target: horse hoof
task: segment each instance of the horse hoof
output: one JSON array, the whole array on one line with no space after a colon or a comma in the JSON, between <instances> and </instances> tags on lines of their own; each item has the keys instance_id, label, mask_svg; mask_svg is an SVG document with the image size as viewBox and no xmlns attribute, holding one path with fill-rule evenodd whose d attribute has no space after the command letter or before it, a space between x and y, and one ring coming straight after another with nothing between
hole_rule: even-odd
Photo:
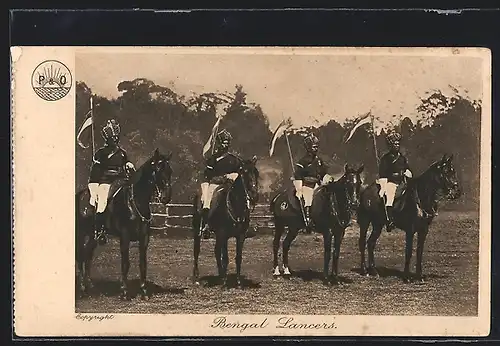
<instances>
[{"instance_id":1,"label":"horse hoof","mask_svg":"<svg viewBox=\"0 0 500 346\"><path fill-rule=\"evenodd\" d=\"M409 277L404 277L403 280L404 283L407 284L411 283L411 278Z\"/></svg>"},{"instance_id":2,"label":"horse hoof","mask_svg":"<svg viewBox=\"0 0 500 346\"><path fill-rule=\"evenodd\" d=\"M330 281L332 286L339 286L340 284L341 283L337 280L339 279L333 278L332 277L331 281Z\"/></svg>"},{"instance_id":3,"label":"horse hoof","mask_svg":"<svg viewBox=\"0 0 500 346\"><path fill-rule=\"evenodd\" d=\"M425 283L424 279L422 278L417 279L415 282L417 285L424 285Z\"/></svg>"},{"instance_id":4,"label":"horse hoof","mask_svg":"<svg viewBox=\"0 0 500 346\"><path fill-rule=\"evenodd\" d=\"M375 267L371 267L373 268L369 268L368 271L369 276L375 277L379 277L379 274Z\"/></svg>"},{"instance_id":5,"label":"horse hoof","mask_svg":"<svg viewBox=\"0 0 500 346\"><path fill-rule=\"evenodd\" d=\"M200 285L200 282L197 280L195 280L194 283L197 287L198 286Z\"/></svg>"},{"instance_id":6,"label":"horse hoof","mask_svg":"<svg viewBox=\"0 0 500 346\"><path fill-rule=\"evenodd\" d=\"M141 299L147 301L151 298L150 297L149 294L141 294Z\"/></svg>"},{"instance_id":7,"label":"horse hoof","mask_svg":"<svg viewBox=\"0 0 500 346\"><path fill-rule=\"evenodd\" d=\"M325 278L322 279L322 284L325 286L330 286L331 284L330 280L329 280Z\"/></svg>"}]
</instances>

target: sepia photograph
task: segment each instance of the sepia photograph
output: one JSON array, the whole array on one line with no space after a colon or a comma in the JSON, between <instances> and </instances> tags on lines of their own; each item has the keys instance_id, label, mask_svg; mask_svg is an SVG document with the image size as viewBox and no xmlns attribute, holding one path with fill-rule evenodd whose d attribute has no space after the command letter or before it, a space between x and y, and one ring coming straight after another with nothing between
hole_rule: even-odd
<instances>
[{"instance_id":1,"label":"sepia photograph","mask_svg":"<svg viewBox=\"0 0 500 346\"><path fill-rule=\"evenodd\" d=\"M76 303L77 312L365 314L474 316L478 314L479 174L482 86L482 59L462 57L282 54L228 55L193 55L81 53L76 56L76 124L79 128L76 148L77 253L79 297ZM151 300L137 305L134 298ZM125 302L116 304L116 297L124 298Z\"/></svg>"},{"instance_id":2,"label":"sepia photograph","mask_svg":"<svg viewBox=\"0 0 500 346\"><path fill-rule=\"evenodd\" d=\"M424 334L427 327L434 333L483 333L489 329L489 245L490 56L486 50L462 48L265 48L185 47L171 48L67 47L64 53L36 55L32 50L25 74L31 76L32 89L24 92L60 127L51 134L64 150L59 169L65 172L63 199L59 204L66 215L63 236L47 245L65 244L64 257L54 255L53 262L65 267L57 274L64 294L65 310L89 328L92 319L102 320L94 331L111 336L122 325L122 332L158 335L164 317L182 329L199 320L203 327L191 333L278 333L335 335L365 333ZM445 318L444 324L422 321L411 318ZM365 317L379 324L369 332ZM23 133L39 127L31 119ZM18 113L18 125L28 124L27 118ZM130 319L120 325L120 315ZM107 317L114 329L106 329ZM182 335L169 329L168 335Z\"/></svg>"}]
</instances>

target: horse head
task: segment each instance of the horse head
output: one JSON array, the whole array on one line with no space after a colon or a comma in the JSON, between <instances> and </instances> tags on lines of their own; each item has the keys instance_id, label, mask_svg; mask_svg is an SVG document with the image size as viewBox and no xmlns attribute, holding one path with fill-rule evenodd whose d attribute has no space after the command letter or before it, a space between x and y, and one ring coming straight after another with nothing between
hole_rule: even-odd
<instances>
[{"instance_id":1,"label":"horse head","mask_svg":"<svg viewBox=\"0 0 500 346\"><path fill-rule=\"evenodd\" d=\"M154 184L156 188L157 198L161 203L166 204L171 201L172 192L171 183L172 169L170 163L172 153L164 154L160 152L158 147L149 161L151 171L151 175Z\"/></svg>"},{"instance_id":2,"label":"horse head","mask_svg":"<svg viewBox=\"0 0 500 346\"><path fill-rule=\"evenodd\" d=\"M440 187L445 193L446 197L451 200L458 199L461 195L461 190L454 166L453 161L453 155L448 156L447 154L444 154L442 158L438 162L434 164L435 178Z\"/></svg>"},{"instance_id":3,"label":"horse head","mask_svg":"<svg viewBox=\"0 0 500 346\"><path fill-rule=\"evenodd\" d=\"M240 174L244 188L251 204L254 205L258 202L259 184L259 172L256 166L257 158L255 155L251 160L243 160L242 164L240 168Z\"/></svg>"},{"instance_id":4,"label":"horse head","mask_svg":"<svg viewBox=\"0 0 500 346\"><path fill-rule=\"evenodd\" d=\"M362 183L361 174L365 168L363 164L357 168L353 167L346 163L344 167L344 174L339 180L344 186L346 190L346 196L351 210L355 210L359 207L360 201L360 192Z\"/></svg>"}]
</instances>

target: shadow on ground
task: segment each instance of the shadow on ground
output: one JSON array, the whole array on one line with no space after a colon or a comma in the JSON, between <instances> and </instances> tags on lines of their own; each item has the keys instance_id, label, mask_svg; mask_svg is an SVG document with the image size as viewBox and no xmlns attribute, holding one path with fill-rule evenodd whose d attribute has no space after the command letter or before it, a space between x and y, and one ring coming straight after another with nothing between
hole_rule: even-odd
<instances>
[{"instance_id":1,"label":"shadow on ground","mask_svg":"<svg viewBox=\"0 0 500 346\"><path fill-rule=\"evenodd\" d=\"M207 287L213 287L223 285L221 280L218 276L212 275L207 276L200 277L200 283ZM261 288L261 284L255 281L246 278L245 276L241 275L241 288L248 288L252 289ZM236 274L229 274L227 280L228 288L236 288Z\"/></svg>"},{"instance_id":2,"label":"shadow on ground","mask_svg":"<svg viewBox=\"0 0 500 346\"><path fill-rule=\"evenodd\" d=\"M121 295L121 284L119 281L105 280L93 280L93 287L90 293L91 296L95 296L102 295L110 297L119 296ZM163 287L156 284L152 282L148 281L147 283L147 287L150 295L183 294L187 288L171 287ZM129 294L131 298L136 297L140 292L140 279L134 279L128 281Z\"/></svg>"},{"instance_id":3,"label":"shadow on ground","mask_svg":"<svg viewBox=\"0 0 500 346\"><path fill-rule=\"evenodd\" d=\"M404 279L404 271L400 270L400 269L384 267L383 266L381 267L376 267L379 277L384 278L394 277L395 278ZM448 277L447 275L431 274L425 274L423 275L424 279L439 279ZM361 275L361 268L354 268L350 270L360 275ZM410 275L411 278L414 279L416 278L416 274L413 272L411 272Z\"/></svg>"},{"instance_id":4,"label":"shadow on ground","mask_svg":"<svg viewBox=\"0 0 500 346\"><path fill-rule=\"evenodd\" d=\"M323 279L323 272L309 269L304 270L292 271L291 270L292 276L293 277L297 277L301 279L306 282L314 281L315 280L322 281ZM338 281L344 283L353 283L353 280L350 279L346 277L339 275L338 277Z\"/></svg>"}]
</instances>

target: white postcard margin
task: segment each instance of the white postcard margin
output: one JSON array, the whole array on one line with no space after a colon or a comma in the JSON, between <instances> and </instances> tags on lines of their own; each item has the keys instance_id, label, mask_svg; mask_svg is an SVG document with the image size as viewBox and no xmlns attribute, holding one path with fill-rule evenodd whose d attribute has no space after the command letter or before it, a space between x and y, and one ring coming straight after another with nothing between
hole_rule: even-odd
<instances>
[{"instance_id":1,"label":"white postcard margin","mask_svg":"<svg viewBox=\"0 0 500 346\"><path fill-rule=\"evenodd\" d=\"M491 52L486 48L316 48L230 47L11 47L12 69L13 192L14 292L14 322L15 334L21 336L295 336L487 336L490 330L491 176ZM185 54L336 54L419 55L462 55L479 57L484 61L481 133L479 301L479 313L477 317L402 316L326 316L240 315L228 316L228 322L240 322L241 328L212 328L213 322L220 315L89 314L75 314L74 278L75 272L74 239L75 147L75 55L81 52L120 52ZM31 77L36 66L46 60L57 60L64 63L73 75L73 85L68 95L59 101L46 102L36 95L31 85ZM297 329L279 328L279 318L293 318L296 323L322 324L330 328L310 329Z\"/></svg>"}]
</instances>

